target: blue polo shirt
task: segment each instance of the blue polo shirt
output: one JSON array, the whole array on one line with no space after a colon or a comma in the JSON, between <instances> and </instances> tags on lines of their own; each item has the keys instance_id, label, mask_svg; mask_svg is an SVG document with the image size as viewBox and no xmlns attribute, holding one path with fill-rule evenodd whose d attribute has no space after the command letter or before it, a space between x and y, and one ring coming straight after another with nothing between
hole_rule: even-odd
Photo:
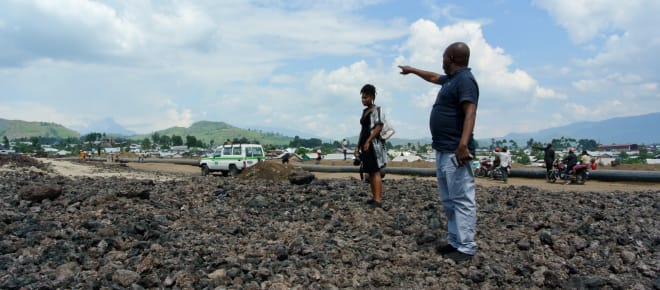
<instances>
[{"instance_id":1,"label":"blue polo shirt","mask_svg":"<svg viewBox=\"0 0 660 290\"><path fill-rule=\"evenodd\" d=\"M441 76L438 82L442 87L437 96L430 115L430 129L432 137L432 147L436 150L442 152L454 152L458 147L462 133L465 119L465 114L461 106L462 102L469 102L478 105L479 92L478 85L474 77L469 68L463 68L447 76ZM474 155L475 149L473 134L471 134L468 146L469 151Z\"/></svg>"}]
</instances>

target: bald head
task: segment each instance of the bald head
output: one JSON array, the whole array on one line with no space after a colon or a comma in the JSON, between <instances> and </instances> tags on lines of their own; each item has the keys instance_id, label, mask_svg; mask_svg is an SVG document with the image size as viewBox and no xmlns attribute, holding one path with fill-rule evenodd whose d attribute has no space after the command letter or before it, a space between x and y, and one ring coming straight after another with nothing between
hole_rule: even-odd
<instances>
[{"instance_id":1,"label":"bald head","mask_svg":"<svg viewBox=\"0 0 660 290\"><path fill-rule=\"evenodd\" d=\"M469 47L465 43L461 42L457 42L448 46L445 50L443 57L443 69L446 74L451 74L456 71L460 69L464 68L468 66L470 51Z\"/></svg>"},{"instance_id":2,"label":"bald head","mask_svg":"<svg viewBox=\"0 0 660 290\"><path fill-rule=\"evenodd\" d=\"M448 46L445 52L452 62L458 66L463 67L467 67L469 62L470 50L466 43L461 42L457 42Z\"/></svg>"}]
</instances>

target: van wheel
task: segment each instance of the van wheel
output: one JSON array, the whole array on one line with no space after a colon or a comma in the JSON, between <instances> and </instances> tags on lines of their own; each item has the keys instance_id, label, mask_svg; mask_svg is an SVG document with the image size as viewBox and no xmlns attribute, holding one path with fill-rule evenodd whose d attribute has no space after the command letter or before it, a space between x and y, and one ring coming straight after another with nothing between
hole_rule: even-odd
<instances>
[{"instance_id":1,"label":"van wheel","mask_svg":"<svg viewBox=\"0 0 660 290\"><path fill-rule=\"evenodd\" d=\"M202 165L201 170L201 175L203 176L207 176L210 172L209 167L208 169L207 165Z\"/></svg>"},{"instance_id":2,"label":"van wheel","mask_svg":"<svg viewBox=\"0 0 660 290\"><path fill-rule=\"evenodd\" d=\"M235 165L234 166L233 164L229 166L229 175L233 177L237 176L240 172Z\"/></svg>"}]
</instances>

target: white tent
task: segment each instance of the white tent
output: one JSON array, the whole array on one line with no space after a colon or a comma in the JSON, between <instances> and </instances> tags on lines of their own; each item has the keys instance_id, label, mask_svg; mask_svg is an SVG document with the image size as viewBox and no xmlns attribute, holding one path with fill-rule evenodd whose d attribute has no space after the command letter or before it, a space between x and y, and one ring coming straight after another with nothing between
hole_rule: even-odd
<instances>
[{"instance_id":1,"label":"white tent","mask_svg":"<svg viewBox=\"0 0 660 290\"><path fill-rule=\"evenodd\" d=\"M392 160L392 161L407 162L414 162L422 159L421 157L414 155L410 155L406 156L398 156L393 159Z\"/></svg>"},{"instance_id":2,"label":"white tent","mask_svg":"<svg viewBox=\"0 0 660 290\"><path fill-rule=\"evenodd\" d=\"M115 148L109 147L103 149L106 154L115 154L120 153L120 148L118 147L113 147Z\"/></svg>"}]
</instances>

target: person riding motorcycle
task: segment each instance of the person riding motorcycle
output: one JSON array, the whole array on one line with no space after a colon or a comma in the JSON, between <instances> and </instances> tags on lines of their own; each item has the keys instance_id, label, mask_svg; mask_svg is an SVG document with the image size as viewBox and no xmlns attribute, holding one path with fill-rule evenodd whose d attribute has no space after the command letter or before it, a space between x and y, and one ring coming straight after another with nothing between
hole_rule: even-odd
<instances>
[{"instance_id":1,"label":"person riding motorcycle","mask_svg":"<svg viewBox=\"0 0 660 290\"><path fill-rule=\"evenodd\" d=\"M583 150L580 157L580 163L586 165L589 167L591 163L591 157L586 150Z\"/></svg>"},{"instance_id":2,"label":"person riding motorcycle","mask_svg":"<svg viewBox=\"0 0 660 290\"><path fill-rule=\"evenodd\" d=\"M496 168L500 166L500 162L501 162L499 157L497 153L501 152L499 147L495 147L494 152L493 168Z\"/></svg>"},{"instance_id":3,"label":"person riding motorcycle","mask_svg":"<svg viewBox=\"0 0 660 290\"><path fill-rule=\"evenodd\" d=\"M511 158L508 152L508 148L505 146L501 153L498 149L500 148L498 148L493 152L496 157L496 159L500 160L499 164L502 175L502 179L506 185L507 181L508 175L508 171L511 163Z\"/></svg>"},{"instance_id":4,"label":"person riding motorcycle","mask_svg":"<svg viewBox=\"0 0 660 290\"><path fill-rule=\"evenodd\" d=\"M563 159L564 164L566 164L565 174L568 176L569 175L573 178L574 178L572 172L573 167L577 164L578 159L574 152L574 148L570 147L569 150L567 157ZM570 183L570 179L565 183Z\"/></svg>"}]
</instances>

